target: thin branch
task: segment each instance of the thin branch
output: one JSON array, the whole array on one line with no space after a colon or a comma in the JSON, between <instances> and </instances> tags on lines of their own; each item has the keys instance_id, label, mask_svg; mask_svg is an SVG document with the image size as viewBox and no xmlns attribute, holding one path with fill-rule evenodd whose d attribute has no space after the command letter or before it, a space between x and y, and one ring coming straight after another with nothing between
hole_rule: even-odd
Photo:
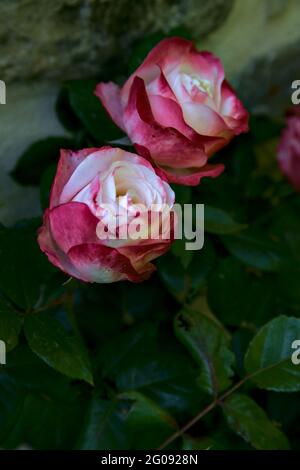
<instances>
[{"instance_id":1,"label":"thin branch","mask_svg":"<svg viewBox=\"0 0 300 470\"><path fill-rule=\"evenodd\" d=\"M65 294L60 297L54 300L47 304L33 310L27 313L27 315L32 315L37 314L44 311L48 310L63 304L65 301Z\"/></svg>"},{"instance_id":2,"label":"thin branch","mask_svg":"<svg viewBox=\"0 0 300 470\"><path fill-rule=\"evenodd\" d=\"M246 376L226 392L220 397L215 399L212 403L205 408L199 413L191 420L167 439L159 446L158 450L162 450L170 444L179 437L181 436L195 424L201 419L218 405L221 405L224 400L244 384L251 376Z\"/></svg>"},{"instance_id":3,"label":"thin branch","mask_svg":"<svg viewBox=\"0 0 300 470\"><path fill-rule=\"evenodd\" d=\"M186 431L207 414L216 406L217 402L218 401L213 401L212 403L205 408L190 421L184 426L173 434L165 441L163 443L158 449L158 450L162 450L163 449L170 444L176 439L186 432Z\"/></svg>"}]
</instances>

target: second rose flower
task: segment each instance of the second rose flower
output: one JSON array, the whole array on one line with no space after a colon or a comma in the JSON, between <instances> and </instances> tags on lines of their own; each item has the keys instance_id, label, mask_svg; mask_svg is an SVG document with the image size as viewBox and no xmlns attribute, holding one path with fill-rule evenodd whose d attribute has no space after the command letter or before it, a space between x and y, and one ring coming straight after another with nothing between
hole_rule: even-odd
<instances>
[{"instance_id":1,"label":"second rose flower","mask_svg":"<svg viewBox=\"0 0 300 470\"><path fill-rule=\"evenodd\" d=\"M128 134L139 154L151 161L155 164L161 176L167 177L169 182L190 185L197 185L203 176L217 177L224 169L223 164L210 164L210 157L218 150L228 144L233 137L248 130L248 114L245 109L224 77L224 69L219 59L209 52L198 52L190 41L180 38L170 38L162 41L150 52L143 63L130 77L121 89L112 82L98 84L96 94L116 124Z\"/></svg>"}]
</instances>

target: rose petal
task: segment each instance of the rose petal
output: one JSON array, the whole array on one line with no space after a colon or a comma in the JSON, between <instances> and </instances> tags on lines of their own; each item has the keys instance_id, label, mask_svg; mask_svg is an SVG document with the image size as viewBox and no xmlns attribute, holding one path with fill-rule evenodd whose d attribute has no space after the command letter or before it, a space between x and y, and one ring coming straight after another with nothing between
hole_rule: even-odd
<instances>
[{"instance_id":1,"label":"rose petal","mask_svg":"<svg viewBox=\"0 0 300 470\"><path fill-rule=\"evenodd\" d=\"M51 233L49 219L49 210L46 210L44 214L43 225L39 230L38 235L38 241L40 248L47 256L50 262L55 266L67 274L71 276L77 278L81 280L80 273L72 264L66 255L62 252L58 246L52 238Z\"/></svg>"},{"instance_id":2,"label":"rose petal","mask_svg":"<svg viewBox=\"0 0 300 470\"><path fill-rule=\"evenodd\" d=\"M66 183L69 179L75 170L86 157L92 153L93 153L98 149L92 148L88 148L76 152L69 150L61 150L56 175L52 187L50 197L50 208L57 206L59 203L60 197Z\"/></svg>"},{"instance_id":3,"label":"rose petal","mask_svg":"<svg viewBox=\"0 0 300 470\"><path fill-rule=\"evenodd\" d=\"M100 100L113 121L126 133L126 129L123 120L123 111L121 103L120 87L115 84L116 83L110 82L106 83L102 82L97 85L95 92L95 94Z\"/></svg>"},{"instance_id":4,"label":"rose petal","mask_svg":"<svg viewBox=\"0 0 300 470\"><path fill-rule=\"evenodd\" d=\"M75 267L88 282L109 283L121 280L129 280L133 282L140 282L144 279L143 275L139 275L132 266L128 258L120 253L115 249L103 245L93 244L84 244L73 247L69 250L68 255Z\"/></svg>"},{"instance_id":5,"label":"rose petal","mask_svg":"<svg viewBox=\"0 0 300 470\"><path fill-rule=\"evenodd\" d=\"M94 179L96 175L104 172L110 169L113 163L120 161L126 161L139 164L145 166L147 166L152 169L151 165L146 161L134 154L130 153L118 148L107 147L103 147L100 149L95 149L75 168L68 181L66 182L61 194L59 201L60 204L71 201L76 195Z\"/></svg>"},{"instance_id":6,"label":"rose petal","mask_svg":"<svg viewBox=\"0 0 300 470\"><path fill-rule=\"evenodd\" d=\"M178 65L182 59L182 58L194 45L189 41L179 37L174 37L172 38L167 38L159 42L149 53L142 64L137 69L128 79L122 89L121 93L123 105L127 103L129 96L131 87L135 78L138 77L142 78L146 84L158 77L159 77L161 69L166 73L170 70Z\"/></svg>"},{"instance_id":7,"label":"rose petal","mask_svg":"<svg viewBox=\"0 0 300 470\"><path fill-rule=\"evenodd\" d=\"M196 169L191 169L189 173L188 169L186 172L179 172L172 168L159 168L156 173L162 178L166 178L170 183L187 185L188 186L194 186L198 185L203 177L210 177L214 178L219 176L223 172L225 168L223 164L217 164L213 165L207 164L197 171Z\"/></svg>"},{"instance_id":8,"label":"rose petal","mask_svg":"<svg viewBox=\"0 0 300 470\"><path fill-rule=\"evenodd\" d=\"M204 104L198 103L194 103L191 102L182 104L183 113L185 121L197 132L202 135L216 137L225 137L228 133L229 130L225 122L219 114Z\"/></svg>"},{"instance_id":9,"label":"rose petal","mask_svg":"<svg viewBox=\"0 0 300 470\"><path fill-rule=\"evenodd\" d=\"M144 83L140 78L136 77L132 85L129 102L125 112L125 117L129 134L132 138L135 145L141 151L146 148L146 152L141 154L148 159L149 154L158 166L170 166L177 168L200 167L206 164L207 158L204 152L203 148L196 146L189 140L175 129L171 128L162 128L154 119L145 89Z\"/></svg>"},{"instance_id":10,"label":"rose petal","mask_svg":"<svg viewBox=\"0 0 300 470\"><path fill-rule=\"evenodd\" d=\"M100 243L100 241L97 237L96 232L97 224L99 221L92 213L87 205L79 202L71 202L59 206L51 210L49 213L50 228L53 239L59 248L65 253L66 253L74 246L86 243Z\"/></svg>"},{"instance_id":11,"label":"rose petal","mask_svg":"<svg viewBox=\"0 0 300 470\"><path fill-rule=\"evenodd\" d=\"M242 103L237 97L233 89L225 79L222 85L222 106L221 111L226 122L235 135L245 132L249 131L249 115L247 111L244 107Z\"/></svg>"}]
</instances>

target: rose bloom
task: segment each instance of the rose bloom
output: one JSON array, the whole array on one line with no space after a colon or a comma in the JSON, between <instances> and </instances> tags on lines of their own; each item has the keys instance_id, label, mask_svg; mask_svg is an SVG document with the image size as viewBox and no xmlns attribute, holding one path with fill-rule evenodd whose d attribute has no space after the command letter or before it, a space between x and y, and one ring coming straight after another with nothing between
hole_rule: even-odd
<instances>
[{"instance_id":1,"label":"rose bloom","mask_svg":"<svg viewBox=\"0 0 300 470\"><path fill-rule=\"evenodd\" d=\"M168 184L156 175L150 163L141 157L118 148L104 147L100 149L94 148L77 151L62 150L56 175L51 192L49 209L45 212L43 225L39 230L38 241L41 249L53 264L71 276L87 282L109 283L120 280L127 280L138 282L148 278L155 268L151 261L167 251L173 238L175 219L171 218L174 199L174 193ZM153 206L159 217L150 217ZM132 236L126 236L126 228L131 228ZM146 221L151 223L142 225Z\"/></svg>"},{"instance_id":2,"label":"rose bloom","mask_svg":"<svg viewBox=\"0 0 300 470\"><path fill-rule=\"evenodd\" d=\"M297 191L300 191L300 106L291 109L287 115L287 124L284 130L283 130L278 148L277 157L282 172L288 179Z\"/></svg>"},{"instance_id":3,"label":"rose bloom","mask_svg":"<svg viewBox=\"0 0 300 470\"><path fill-rule=\"evenodd\" d=\"M143 63L130 77L122 88L111 82L98 84L95 92L115 123L127 133L140 154L154 163L170 182L196 186L203 176L217 177L224 169L223 165L208 163L209 157L227 144L235 135L248 131L248 114L230 86L224 78L224 69L219 59L209 52L198 52L190 41L175 37L161 41L148 55Z\"/></svg>"}]
</instances>

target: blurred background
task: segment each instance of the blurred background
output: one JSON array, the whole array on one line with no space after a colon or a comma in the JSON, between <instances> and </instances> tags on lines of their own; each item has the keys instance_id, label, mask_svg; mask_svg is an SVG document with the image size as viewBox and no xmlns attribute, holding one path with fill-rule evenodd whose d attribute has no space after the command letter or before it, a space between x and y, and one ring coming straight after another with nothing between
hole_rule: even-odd
<instances>
[{"instance_id":1,"label":"blurred background","mask_svg":"<svg viewBox=\"0 0 300 470\"><path fill-rule=\"evenodd\" d=\"M199 49L212 51L220 57L224 64L227 78L236 88L240 97L251 111L279 117L290 103L292 81L300 78L300 27L300 1L293 0L142 0L138 2L126 0L25 0L1 0L0 5L0 79L5 81L7 86L7 105L0 105L0 220L7 225L21 218L40 214L40 206L36 188L19 186L10 178L9 173L24 150L34 141L50 136L63 136L67 134L56 117L54 104L61 84L64 80L105 76L106 71L117 67L119 62L130 59L131 49L134 44L154 34L168 34L177 28L183 28L196 42Z\"/></svg>"}]
</instances>

